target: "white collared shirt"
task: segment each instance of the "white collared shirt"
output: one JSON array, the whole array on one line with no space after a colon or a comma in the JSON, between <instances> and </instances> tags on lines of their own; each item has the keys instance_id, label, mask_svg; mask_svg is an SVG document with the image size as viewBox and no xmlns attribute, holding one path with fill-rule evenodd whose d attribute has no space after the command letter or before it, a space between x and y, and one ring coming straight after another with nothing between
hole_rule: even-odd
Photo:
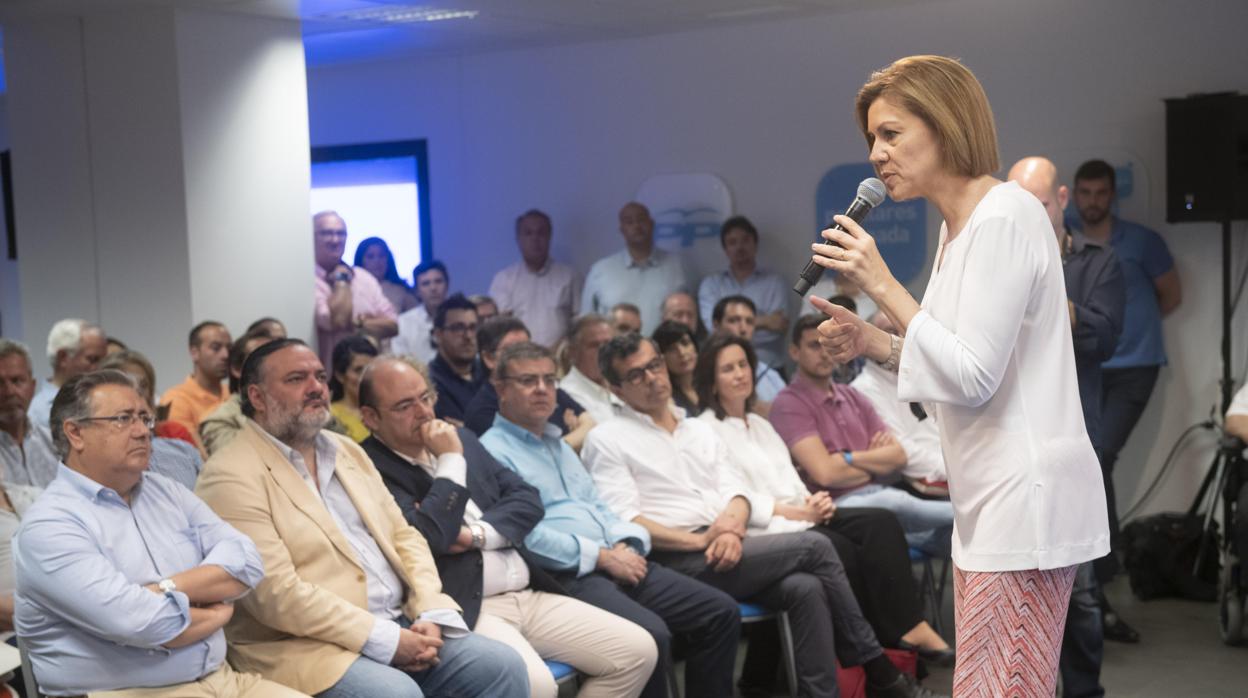
<instances>
[{"instance_id":1,"label":"white collared shirt","mask_svg":"<svg viewBox=\"0 0 1248 698\"><path fill-rule=\"evenodd\" d=\"M524 560L514 548L512 543L488 522L483 520L483 511L470 497L465 507L464 525L478 524L485 534L484 546L481 552L483 569L482 596L488 597L511 591L517 591L527 588L530 582L530 572ZM414 467L419 467L432 477L447 479L466 489L466 460L462 454L450 452L438 456L435 463L422 462L392 448L391 450Z\"/></svg>"},{"instance_id":2,"label":"white collared shirt","mask_svg":"<svg viewBox=\"0 0 1248 698\"><path fill-rule=\"evenodd\" d=\"M590 414L596 424L600 424L617 415L624 404L610 389L591 380L574 365L564 378L560 381L559 388L565 391Z\"/></svg>"},{"instance_id":3,"label":"white collared shirt","mask_svg":"<svg viewBox=\"0 0 1248 698\"><path fill-rule=\"evenodd\" d=\"M662 317L662 302L672 292L689 290L687 274L680 256L676 253L655 247L647 260L640 262L634 260L627 249L605 257L594 263L586 277L580 308L581 314L594 313L607 315L613 306L622 302L632 303L641 310L642 334L647 336L660 324Z\"/></svg>"},{"instance_id":4,"label":"white collared shirt","mask_svg":"<svg viewBox=\"0 0 1248 698\"><path fill-rule=\"evenodd\" d=\"M581 292L581 280L570 266L549 260L538 272L531 271L523 260L505 268L495 275L489 288L489 295L496 301L500 312L508 312L525 323L534 342L551 348L563 338L578 308Z\"/></svg>"},{"instance_id":5,"label":"white collared shirt","mask_svg":"<svg viewBox=\"0 0 1248 698\"><path fill-rule=\"evenodd\" d=\"M437 354L436 348L431 343L433 322L423 303L399 315L397 319L398 334L390 340L390 352L396 355L411 355L427 365Z\"/></svg>"},{"instance_id":6,"label":"white collared shirt","mask_svg":"<svg viewBox=\"0 0 1248 698\"><path fill-rule=\"evenodd\" d=\"M921 421L911 411L909 403L900 401L897 396L897 375L885 369L874 361L866 361L860 374L852 381L851 386L868 399L889 430L900 442L907 455L907 462L901 473L906 477L933 482L942 482L948 480L935 416L930 414Z\"/></svg>"},{"instance_id":7,"label":"white collared shirt","mask_svg":"<svg viewBox=\"0 0 1248 698\"><path fill-rule=\"evenodd\" d=\"M749 526L766 527L770 521L773 505L750 492L739 471L730 461L725 444L707 423L686 417L683 408L671 407L678 425L672 434L655 424L652 419L625 406L619 415L593 428L587 437L581 454L601 497L618 516L628 522L642 515L664 526L689 531L711 525L734 497L743 496L751 505Z\"/></svg>"}]
</instances>

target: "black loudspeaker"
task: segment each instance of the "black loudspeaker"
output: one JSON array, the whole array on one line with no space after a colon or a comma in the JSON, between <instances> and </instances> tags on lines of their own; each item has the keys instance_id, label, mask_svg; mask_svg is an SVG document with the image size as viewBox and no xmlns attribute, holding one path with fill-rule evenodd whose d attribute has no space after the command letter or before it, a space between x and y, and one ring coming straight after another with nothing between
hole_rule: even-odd
<instances>
[{"instance_id":1,"label":"black loudspeaker","mask_svg":"<svg viewBox=\"0 0 1248 698\"><path fill-rule=\"evenodd\" d=\"M1217 222L1248 219L1248 95L1221 93L1166 100L1166 221L1171 222Z\"/></svg>"}]
</instances>

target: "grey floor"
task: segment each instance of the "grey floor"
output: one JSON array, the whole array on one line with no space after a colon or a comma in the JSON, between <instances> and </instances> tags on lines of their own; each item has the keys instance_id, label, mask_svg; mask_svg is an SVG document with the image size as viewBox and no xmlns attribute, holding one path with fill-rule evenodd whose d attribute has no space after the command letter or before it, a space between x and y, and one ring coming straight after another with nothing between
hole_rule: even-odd
<instances>
[{"instance_id":1,"label":"grey floor","mask_svg":"<svg viewBox=\"0 0 1248 698\"><path fill-rule=\"evenodd\" d=\"M1107 589L1112 605L1142 634L1142 643L1135 645L1106 643L1102 682L1108 696L1127 698L1211 698L1248 696L1248 647L1228 647L1218 638L1217 605L1175 600L1138 601L1131 593L1125 577L1120 577ZM935 669L923 684L945 694L951 691L952 669ZM944 603L946 634L952 634L952 592L950 584ZM745 654L744 645L738 655L738 673ZM678 665L678 673L683 684L683 665Z\"/></svg>"}]
</instances>

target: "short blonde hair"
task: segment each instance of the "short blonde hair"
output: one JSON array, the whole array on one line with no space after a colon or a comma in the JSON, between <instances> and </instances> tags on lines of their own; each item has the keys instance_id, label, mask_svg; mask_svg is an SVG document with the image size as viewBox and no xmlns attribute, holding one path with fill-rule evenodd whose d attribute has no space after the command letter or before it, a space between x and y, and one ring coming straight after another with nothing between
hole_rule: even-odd
<instances>
[{"instance_id":1,"label":"short blonde hair","mask_svg":"<svg viewBox=\"0 0 1248 698\"><path fill-rule=\"evenodd\" d=\"M875 72L858 93L855 106L858 124L870 148L874 146L874 136L868 131L868 110L876 100L882 97L916 115L934 132L941 151L941 161L948 171L961 176L974 177L992 173L1000 169L996 132L992 111L982 86L970 70L955 59L930 54L901 58L884 69Z\"/></svg>"}]
</instances>

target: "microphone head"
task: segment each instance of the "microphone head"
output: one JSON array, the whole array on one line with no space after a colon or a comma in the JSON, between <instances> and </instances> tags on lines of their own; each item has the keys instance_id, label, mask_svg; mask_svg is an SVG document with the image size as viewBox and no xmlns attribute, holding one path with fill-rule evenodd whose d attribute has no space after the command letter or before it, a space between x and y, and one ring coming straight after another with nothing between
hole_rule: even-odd
<instances>
[{"instance_id":1,"label":"microphone head","mask_svg":"<svg viewBox=\"0 0 1248 698\"><path fill-rule=\"evenodd\" d=\"M863 180L860 184L857 190L857 197L867 203L873 208L879 205L884 201L886 194L885 186L880 179L872 177Z\"/></svg>"}]
</instances>

